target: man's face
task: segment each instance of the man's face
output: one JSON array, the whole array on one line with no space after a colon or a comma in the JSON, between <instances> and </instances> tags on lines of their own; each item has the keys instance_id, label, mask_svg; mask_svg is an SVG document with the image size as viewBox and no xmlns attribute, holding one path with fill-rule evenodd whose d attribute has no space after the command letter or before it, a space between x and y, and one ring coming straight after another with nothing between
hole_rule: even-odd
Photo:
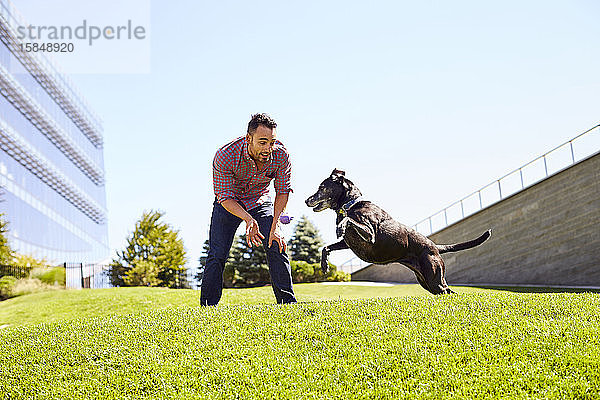
<instances>
[{"instance_id":1,"label":"man's face","mask_svg":"<svg viewBox=\"0 0 600 400\"><path fill-rule=\"evenodd\" d=\"M276 138L276 133L275 129L268 128L260 124L253 133L247 133L248 150L251 157L256 161L262 163L266 163L270 161Z\"/></svg>"}]
</instances>

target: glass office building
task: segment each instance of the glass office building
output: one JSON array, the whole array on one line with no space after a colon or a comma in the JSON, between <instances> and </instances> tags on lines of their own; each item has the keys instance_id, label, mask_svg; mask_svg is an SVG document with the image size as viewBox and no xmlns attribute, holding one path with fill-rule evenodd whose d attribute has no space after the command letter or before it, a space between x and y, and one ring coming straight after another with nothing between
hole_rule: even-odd
<instances>
[{"instance_id":1,"label":"glass office building","mask_svg":"<svg viewBox=\"0 0 600 400\"><path fill-rule=\"evenodd\" d=\"M16 27L25 25L8 0L0 0L0 212L8 223L8 238L12 248L22 254L30 254L57 263L69 262L92 263L101 262L109 257L104 178L102 125L68 80L41 52L25 52L18 38Z\"/></svg>"}]
</instances>

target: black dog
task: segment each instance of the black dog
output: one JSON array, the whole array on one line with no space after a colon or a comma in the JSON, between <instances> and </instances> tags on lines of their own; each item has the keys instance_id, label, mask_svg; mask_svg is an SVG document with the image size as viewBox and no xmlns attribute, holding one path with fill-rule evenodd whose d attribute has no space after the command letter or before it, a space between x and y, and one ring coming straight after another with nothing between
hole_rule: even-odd
<instances>
[{"instance_id":1,"label":"black dog","mask_svg":"<svg viewBox=\"0 0 600 400\"><path fill-rule=\"evenodd\" d=\"M447 286L445 279L445 265L440 253L459 251L480 245L492 235L490 229L476 239L463 243L448 245L437 245L425 236L395 220L383 210L369 201L360 201L361 193L351 181L345 178L345 172L334 169L331 175L321 183L317 192L306 200L306 204L317 212L330 208L337 212L337 236L343 238L338 242L324 247L322 251L321 266L324 273L328 270L327 258L331 251L350 248L362 261L377 264L385 264L393 262L401 263L412 270L421 286L433 294L455 293Z\"/></svg>"}]
</instances>

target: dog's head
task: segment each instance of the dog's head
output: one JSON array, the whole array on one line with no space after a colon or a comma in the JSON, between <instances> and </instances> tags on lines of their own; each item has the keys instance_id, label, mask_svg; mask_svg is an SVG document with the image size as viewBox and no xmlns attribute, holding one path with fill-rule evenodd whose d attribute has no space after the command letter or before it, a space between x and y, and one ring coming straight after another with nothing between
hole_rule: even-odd
<instances>
[{"instance_id":1,"label":"dog's head","mask_svg":"<svg viewBox=\"0 0 600 400\"><path fill-rule=\"evenodd\" d=\"M321 183L316 193L311 196L305 201L308 207L312 207L314 212L319 212L329 208L336 210L339 209L351 193L360 196L360 193L351 181L345 178L345 172L337 169L334 169L330 176Z\"/></svg>"}]
</instances>

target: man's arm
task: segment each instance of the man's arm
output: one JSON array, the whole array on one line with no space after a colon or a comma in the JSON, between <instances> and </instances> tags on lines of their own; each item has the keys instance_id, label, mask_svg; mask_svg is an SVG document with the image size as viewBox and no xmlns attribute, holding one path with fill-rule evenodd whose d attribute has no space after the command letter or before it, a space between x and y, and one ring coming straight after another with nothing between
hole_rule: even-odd
<instances>
[{"instance_id":1,"label":"man's arm","mask_svg":"<svg viewBox=\"0 0 600 400\"><path fill-rule=\"evenodd\" d=\"M269 240L268 243L270 248L273 241L277 242L279 246L280 251L283 252L287 250L287 244L281 234L279 228L279 219L287 204L289 197L289 192L287 193L276 193L274 204L274 210L273 221L270 232Z\"/></svg>"},{"instance_id":2,"label":"man's arm","mask_svg":"<svg viewBox=\"0 0 600 400\"><path fill-rule=\"evenodd\" d=\"M279 244L280 251L283 252L287 250L287 244L281 235L279 229L280 217L288 202L289 194L292 190L291 185L291 164L289 157L286 150L283 155L282 165L278 170L274 182L274 186L276 194L274 204L274 216L269 238L269 248L274 240Z\"/></svg>"},{"instance_id":3,"label":"man's arm","mask_svg":"<svg viewBox=\"0 0 600 400\"><path fill-rule=\"evenodd\" d=\"M261 239L264 239L264 237L259 230L259 226L257 222L236 200L232 199L225 199L221 204L227 211L236 216L242 219L246 224L246 238L247 242L250 247L253 245L259 246L262 244Z\"/></svg>"},{"instance_id":4,"label":"man's arm","mask_svg":"<svg viewBox=\"0 0 600 400\"><path fill-rule=\"evenodd\" d=\"M234 180L232 168L232 163L229 157L220 151L218 151L213 161L213 182L215 195L219 203L230 213L240 218L246 222L246 241L251 248L253 244L257 246L261 246L261 240L265 237L260 233L257 221L251 217L249 213L234 199Z\"/></svg>"}]
</instances>

